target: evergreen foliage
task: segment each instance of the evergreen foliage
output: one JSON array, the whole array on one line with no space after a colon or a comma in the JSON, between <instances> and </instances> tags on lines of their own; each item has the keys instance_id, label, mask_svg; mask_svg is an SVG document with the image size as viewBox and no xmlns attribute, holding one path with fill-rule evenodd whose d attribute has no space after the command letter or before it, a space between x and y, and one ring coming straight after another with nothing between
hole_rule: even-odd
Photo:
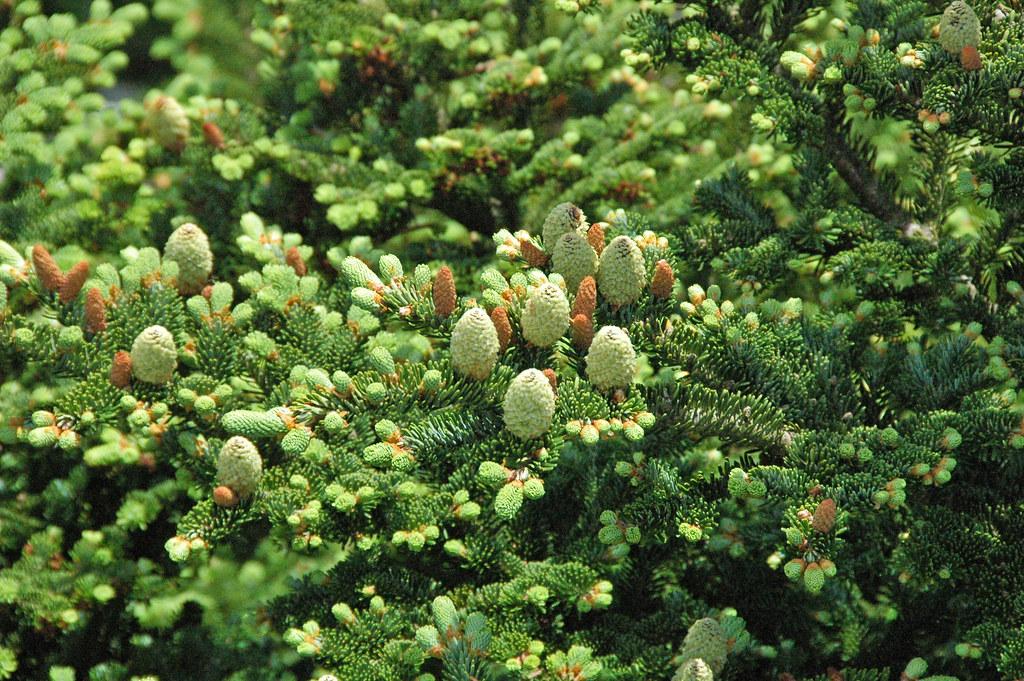
<instances>
[{"instance_id":1,"label":"evergreen foliage","mask_svg":"<svg viewBox=\"0 0 1024 681\"><path fill-rule=\"evenodd\" d=\"M737 2L308 0L58 3L10 0L0 17L0 423L0 679L83 680L261 679L382 681L879 680L1019 679L1024 676L1024 404L1016 377L1024 367L1024 11L1015 2L894 0Z\"/></svg>"}]
</instances>

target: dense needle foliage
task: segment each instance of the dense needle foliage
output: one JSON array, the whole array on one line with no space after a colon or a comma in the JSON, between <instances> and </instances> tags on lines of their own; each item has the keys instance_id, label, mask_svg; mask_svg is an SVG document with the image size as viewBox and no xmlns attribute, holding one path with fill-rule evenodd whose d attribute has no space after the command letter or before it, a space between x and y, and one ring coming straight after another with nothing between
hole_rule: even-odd
<instances>
[{"instance_id":1,"label":"dense needle foliage","mask_svg":"<svg viewBox=\"0 0 1024 681\"><path fill-rule=\"evenodd\" d=\"M0 680L642 681L925 681L1024 678L1024 399L1017 391L1024 354L1024 9L1019 2L892 0L673 2L614 0L149 0L145 2L7 0L0 12L0 386Z\"/></svg>"}]
</instances>

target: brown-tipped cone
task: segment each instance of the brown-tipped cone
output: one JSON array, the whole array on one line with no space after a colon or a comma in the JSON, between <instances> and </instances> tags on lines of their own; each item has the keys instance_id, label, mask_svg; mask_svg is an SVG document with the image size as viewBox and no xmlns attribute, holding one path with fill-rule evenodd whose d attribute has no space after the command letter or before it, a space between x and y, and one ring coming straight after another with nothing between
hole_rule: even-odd
<instances>
[{"instance_id":1,"label":"brown-tipped cone","mask_svg":"<svg viewBox=\"0 0 1024 681\"><path fill-rule=\"evenodd\" d=\"M69 271L65 277L64 281L59 290L59 297L61 302L66 304L74 300L77 296L88 277L90 268L87 262L83 260L75 264Z\"/></svg>"},{"instance_id":2,"label":"brown-tipped cone","mask_svg":"<svg viewBox=\"0 0 1024 681\"><path fill-rule=\"evenodd\" d=\"M836 505L834 499L828 498L820 502L814 512L811 523L813 529L821 533L828 533L834 525L836 513Z\"/></svg>"},{"instance_id":3,"label":"brown-tipped cone","mask_svg":"<svg viewBox=\"0 0 1024 681\"><path fill-rule=\"evenodd\" d=\"M604 230L600 223L592 224L587 232L587 241L599 256L605 248L605 235Z\"/></svg>"},{"instance_id":4,"label":"brown-tipped cone","mask_svg":"<svg viewBox=\"0 0 1024 681\"><path fill-rule=\"evenodd\" d=\"M651 284L651 292L654 297L660 299L666 299L671 295L675 279L671 267L666 260L663 259L656 262L654 275Z\"/></svg>"},{"instance_id":5,"label":"brown-tipped cone","mask_svg":"<svg viewBox=\"0 0 1024 681\"><path fill-rule=\"evenodd\" d=\"M442 266L433 282L432 296L436 314L441 317L447 317L451 315L456 308L456 291L453 276L449 266Z\"/></svg>"},{"instance_id":6,"label":"brown-tipped cone","mask_svg":"<svg viewBox=\"0 0 1024 681\"><path fill-rule=\"evenodd\" d=\"M211 121L206 121L202 127L202 131L205 141L211 146L219 150L224 149L224 140L222 131L216 124Z\"/></svg>"},{"instance_id":7,"label":"brown-tipped cone","mask_svg":"<svg viewBox=\"0 0 1024 681\"><path fill-rule=\"evenodd\" d=\"M293 246L286 253L285 261L293 269L298 276L305 276L307 273L307 267L297 247Z\"/></svg>"},{"instance_id":8,"label":"brown-tipped cone","mask_svg":"<svg viewBox=\"0 0 1024 681\"><path fill-rule=\"evenodd\" d=\"M557 376L552 368L547 368L541 371L547 379L551 386L552 390L557 390Z\"/></svg>"},{"instance_id":9,"label":"brown-tipped cone","mask_svg":"<svg viewBox=\"0 0 1024 681\"><path fill-rule=\"evenodd\" d=\"M580 350L588 350L594 337L593 325L590 318L581 314L578 314L572 318L570 326L574 346Z\"/></svg>"},{"instance_id":10,"label":"brown-tipped cone","mask_svg":"<svg viewBox=\"0 0 1024 681\"><path fill-rule=\"evenodd\" d=\"M968 45L961 50L960 59L963 68L968 71L974 71L979 70L984 66L979 52L976 47L972 45Z\"/></svg>"},{"instance_id":11,"label":"brown-tipped cone","mask_svg":"<svg viewBox=\"0 0 1024 681\"><path fill-rule=\"evenodd\" d=\"M94 287L87 290L84 309L84 317L86 330L92 333L99 333L105 330L107 326L105 311L105 303L103 299L102 294L98 288Z\"/></svg>"},{"instance_id":12,"label":"brown-tipped cone","mask_svg":"<svg viewBox=\"0 0 1024 681\"><path fill-rule=\"evenodd\" d=\"M490 314L491 320L496 330L499 344L499 353L503 353L508 347L512 338L512 329L507 310L503 307L495 307Z\"/></svg>"},{"instance_id":13,"label":"brown-tipped cone","mask_svg":"<svg viewBox=\"0 0 1024 681\"><path fill-rule=\"evenodd\" d=\"M42 244L36 244L32 250L32 255L33 265L38 279L43 289L49 292L57 291L63 286L65 277L47 249Z\"/></svg>"},{"instance_id":14,"label":"brown-tipped cone","mask_svg":"<svg viewBox=\"0 0 1024 681\"><path fill-rule=\"evenodd\" d=\"M115 353L110 372L110 380L113 385L119 388L123 388L128 387L131 381L132 370L131 369L132 362L130 353L122 350Z\"/></svg>"},{"instance_id":15,"label":"brown-tipped cone","mask_svg":"<svg viewBox=\"0 0 1024 681\"><path fill-rule=\"evenodd\" d=\"M597 291L596 282L593 276L587 276L581 281L576 294L570 316L575 317L581 315L592 320L596 305Z\"/></svg>"},{"instance_id":16,"label":"brown-tipped cone","mask_svg":"<svg viewBox=\"0 0 1024 681\"><path fill-rule=\"evenodd\" d=\"M223 485L216 487L213 491L213 499L216 505L223 507L232 507L238 504L239 498L237 494L229 487Z\"/></svg>"},{"instance_id":17,"label":"brown-tipped cone","mask_svg":"<svg viewBox=\"0 0 1024 681\"><path fill-rule=\"evenodd\" d=\"M521 239L520 244L521 251L528 264L533 267L543 267L548 261L548 255L529 240Z\"/></svg>"}]
</instances>

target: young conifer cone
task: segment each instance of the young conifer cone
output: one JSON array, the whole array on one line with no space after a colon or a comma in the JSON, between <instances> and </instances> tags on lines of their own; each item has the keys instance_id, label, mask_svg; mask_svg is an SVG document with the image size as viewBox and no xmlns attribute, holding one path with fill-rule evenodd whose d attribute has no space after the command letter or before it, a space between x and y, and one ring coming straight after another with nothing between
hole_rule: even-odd
<instances>
[{"instance_id":1,"label":"young conifer cone","mask_svg":"<svg viewBox=\"0 0 1024 681\"><path fill-rule=\"evenodd\" d=\"M636 354L629 337L623 329L615 326L604 326L593 337L586 359L586 368L587 376L591 383L600 390L629 387L632 383L637 369Z\"/></svg>"},{"instance_id":2,"label":"young conifer cone","mask_svg":"<svg viewBox=\"0 0 1024 681\"><path fill-rule=\"evenodd\" d=\"M549 430L555 410L555 396L548 378L539 369L531 368L519 374L510 384L504 396L503 404L504 422L509 431L522 440L528 440L542 436Z\"/></svg>"},{"instance_id":3,"label":"young conifer cone","mask_svg":"<svg viewBox=\"0 0 1024 681\"><path fill-rule=\"evenodd\" d=\"M559 238L564 234L587 228L586 217L581 209L569 202L565 202L554 207L547 215L542 227L542 240L546 249L553 249Z\"/></svg>"},{"instance_id":4,"label":"young conifer cone","mask_svg":"<svg viewBox=\"0 0 1024 681\"><path fill-rule=\"evenodd\" d=\"M939 30L939 41L944 50L953 55L960 55L964 47L977 47L981 39L981 28L979 19L973 9L967 4L961 0L954 0L946 8L940 21Z\"/></svg>"},{"instance_id":5,"label":"young conifer cone","mask_svg":"<svg viewBox=\"0 0 1024 681\"><path fill-rule=\"evenodd\" d=\"M162 146L169 151L180 152L184 147L188 137L189 125L187 114L178 101L172 97L166 96L160 96L147 105L146 126L151 136Z\"/></svg>"},{"instance_id":6,"label":"young conifer cone","mask_svg":"<svg viewBox=\"0 0 1024 681\"><path fill-rule=\"evenodd\" d=\"M62 303L68 303L74 300L77 296L85 282L88 278L90 269L88 262L83 260L75 264L68 272L65 276L64 280L59 289L59 298Z\"/></svg>"},{"instance_id":7,"label":"young conifer cone","mask_svg":"<svg viewBox=\"0 0 1024 681\"><path fill-rule=\"evenodd\" d=\"M262 460L255 444L243 436L233 436L227 440L220 451L217 462L217 482L221 485L228 487L241 498L249 497L256 489L262 476Z\"/></svg>"},{"instance_id":8,"label":"young conifer cone","mask_svg":"<svg viewBox=\"0 0 1024 681\"><path fill-rule=\"evenodd\" d=\"M577 232L573 231L562 235L555 244L552 256L552 270L562 276L570 290L575 290L584 278L597 272L598 256L585 237Z\"/></svg>"},{"instance_id":9,"label":"young conifer cone","mask_svg":"<svg viewBox=\"0 0 1024 681\"><path fill-rule=\"evenodd\" d=\"M172 334L164 326L154 325L141 332L134 340L131 351L131 363L133 375L140 381L156 384L162 384L170 381L177 366L177 351Z\"/></svg>"},{"instance_id":10,"label":"young conifer cone","mask_svg":"<svg viewBox=\"0 0 1024 681\"><path fill-rule=\"evenodd\" d=\"M442 265L433 283L432 296L436 314L440 317L447 317L453 313L457 304L456 290L453 275L449 267Z\"/></svg>"},{"instance_id":11,"label":"young conifer cone","mask_svg":"<svg viewBox=\"0 0 1024 681\"><path fill-rule=\"evenodd\" d=\"M698 620L691 625L685 638L681 654L685 658L703 660L714 674L720 674L725 664L728 651L728 642L725 633L717 620L710 618L704 618Z\"/></svg>"},{"instance_id":12,"label":"young conifer cone","mask_svg":"<svg viewBox=\"0 0 1024 681\"><path fill-rule=\"evenodd\" d=\"M194 295L201 292L213 269L213 256L207 236L203 230L193 223L183 223L169 236L164 249L164 258L178 264L178 291L184 295Z\"/></svg>"},{"instance_id":13,"label":"young conifer cone","mask_svg":"<svg viewBox=\"0 0 1024 681\"><path fill-rule=\"evenodd\" d=\"M460 318L453 329L450 345L452 366L455 371L474 380L484 380L490 375L496 363L500 345L497 330L490 317L482 308L475 307L467 310Z\"/></svg>"},{"instance_id":14,"label":"young conifer cone","mask_svg":"<svg viewBox=\"0 0 1024 681\"><path fill-rule=\"evenodd\" d=\"M539 347L550 347L565 333L569 325L569 304L562 290L552 283L545 283L533 291L528 300L521 318L522 334L527 341Z\"/></svg>"},{"instance_id":15,"label":"young conifer cone","mask_svg":"<svg viewBox=\"0 0 1024 681\"><path fill-rule=\"evenodd\" d=\"M602 253L597 276L598 290L605 299L614 306L628 305L638 300L646 284L646 273L644 259L639 247L630 237L623 235L612 240Z\"/></svg>"}]
</instances>

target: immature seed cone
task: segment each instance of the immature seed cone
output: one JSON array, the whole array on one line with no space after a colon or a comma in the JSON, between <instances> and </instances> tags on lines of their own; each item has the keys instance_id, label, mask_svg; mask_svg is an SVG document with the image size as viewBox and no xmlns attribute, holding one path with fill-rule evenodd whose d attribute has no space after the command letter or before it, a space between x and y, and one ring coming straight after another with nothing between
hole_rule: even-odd
<instances>
[{"instance_id":1,"label":"immature seed cone","mask_svg":"<svg viewBox=\"0 0 1024 681\"><path fill-rule=\"evenodd\" d=\"M241 498L249 497L256 489L262 476L262 460L256 445L246 438L241 436L233 436L227 440L220 451L217 462L217 480L219 484L227 487Z\"/></svg>"},{"instance_id":2,"label":"immature seed cone","mask_svg":"<svg viewBox=\"0 0 1024 681\"><path fill-rule=\"evenodd\" d=\"M828 533L834 525L836 513L836 505L834 499L828 498L820 502L814 511L811 523L813 529L821 533Z\"/></svg>"},{"instance_id":3,"label":"immature seed cone","mask_svg":"<svg viewBox=\"0 0 1024 681\"><path fill-rule=\"evenodd\" d=\"M684 640L681 656L688 659L702 659L716 676L720 673L725 664L728 651L728 640L725 633L717 620L710 618L704 618L698 620L691 625Z\"/></svg>"},{"instance_id":4,"label":"immature seed cone","mask_svg":"<svg viewBox=\"0 0 1024 681\"><path fill-rule=\"evenodd\" d=\"M617 306L628 305L638 300L646 284L646 273L643 255L637 245L630 237L624 235L615 238L602 253L597 278L599 291L610 304Z\"/></svg>"},{"instance_id":5,"label":"immature seed cone","mask_svg":"<svg viewBox=\"0 0 1024 681\"><path fill-rule=\"evenodd\" d=\"M294 270L297 275L301 277L307 275L307 267L297 247L293 246L286 253L285 259L287 264Z\"/></svg>"},{"instance_id":6,"label":"immature seed cone","mask_svg":"<svg viewBox=\"0 0 1024 681\"><path fill-rule=\"evenodd\" d=\"M555 409L555 396L547 377L540 371L533 367L520 373L510 384L504 396L503 405L504 422L509 431L522 440L529 440L541 436L549 430Z\"/></svg>"},{"instance_id":7,"label":"immature seed cone","mask_svg":"<svg viewBox=\"0 0 1024 681\"><path fill-rule=\"evenodd\" d=\"M601 223L592 224L587 232L587 240L591 246L598 255L601 255L606 245L604 228Z\"/></svg>"},{"instance_id":8,"label":"immature seed cone","mask_svg":"<svg viewBox=\"0 0 1024 681\"><path fill-rule=\"evenodd\" d=\"M527 341L539 347L551 347L565 332L569 325L569 304L560 288L552 283L546 283L535 289L529 298L521 317L522 335Z\"/></svg>"},{"instance_id":9,"label":"immature seed cone","mask_svg":"<svg viewBox=\"0 0 1024 681\"><path fill-rule=\"evenodd\" d=\"M632 384L637 369L636 354L629 337L623 329L615 326L604 326L595 334L586 358L586 374L591 383L600 390L607 390L615 388L627 388Z\"/></svg>"},{"instance_id":10,"label":"immature seed cone","mask_svg":"<svg viewBox=\"0 0 1024 681\"><path fill-rule=\"evenodd\" d=\"M562 235L555 244L552 255L552 270L562 276L570 290L577 288L585 277L593 275L597 271L598 261L598 256L585 237L574 231Z\"/></svg>"},{"instance_id":11,"label":"immature seed cone","mask_svg":"<svg viewBox=\"0 0 1024 681\"><path fill-rule=\"evenodd\" d=\"M123 350L115 352L110 372L110 381L113 386L120 388L125 388L129 386L132 374L131 357L128 352Z\"/></svg>"},{"instance_id":12,"label":"immature seed cone","mask_svg":"<svg viewBox=\"0 0 1024 681\"><path fill-rule=\"evenodd\" d=\"M571 312L571 317L582 315L592 320L596 307L597 291L597 286L594 277L588 276L581 281L578 288Z\"/></svg>"},{"instance_id":13,"label":"immature seed cone","mask_svg":"<svg viewBox=\"0 0 1024 681\"><path fill-rule=\"evenodd\" d=\"M953 55L960 55L962 50L968 46L977 47L981 39L981 27L979 19L972 8L961 0L955 0L946 7L939 25L939 41L944 50Z\"/></svg>"},{"instance_id":14,"label":"immature seed cone","mask_svg":"<svg viewBox=\"0 0 1024 681\"><path fill-rule=\"evenodd\" d=\"M484 380L490 375L496 363L500 345L497 331L494 323L482 308L475 307L467 310L456 323L452 333L450 345L452 366L455 371L474 380Z\"/></svg>"},{"instance_id":15,"label":"immature seed cone","mask_svg":"<svg viewBox=\"0 0 1024 681\"><path fill-rule=\"evenodd\" d=\"M151 102L147 107L147 112L145 124L151 136L162 146L170 151L179 152L183 149L187 140L189 129L189 122L186 113L177 100L172 97L160 96Z\"/></svg>"},{"instance_id":16,"label":"immature seed cone","mask_svg":"<svg viewBox=\"0 0 1024 681\"><path fill-rule=\"evenodd\" d=\"M544 267L548 261L548 257L546 253L535 245L529 240L524 239L520 241L520 248L524 258L531 267Z\"/></svg>"},{"instance_id":17,"label":"immature seed cone","mask_svg":"<svg viewBox=\"0 0 1024 681\"><path fill-rule=\"evenodd\" d=\"M91 333L99 333L105 330L107 326L105 311L106 307L101 292L97 287L92 287L87 291L84 309L84 318L87 331Z\"/></svg>"},{"instance_id":18,"label":"immature seed cone","mask_svg":"<svg viewBox=\"0 0 1024 681\"><path fill-rule=\"evenodd\" d=\"M490 315L491 320L496 330L499 346L499 354L504 352L508 347L512 338L512 329L506 308L502 307L495 307L492 311Z\"/></svg>"},{"instance_id":19,"label":"immature seed cone","mask_svg":"<svg viewBox=\"0 0 1024 681\"><path fill-rule=\"evenodd\" d=\"M432 293L435 310L437 315L441 317L448 317L453 313L456 307L456 292L453 275L450 269L446 266L442 266L434 280Z\"/></svg>"},{"instance_id":20,"label":"immature seed cone","mask_svg":"<svg viewBox=\"0 0 1024 681\"><path fill-rule=\"evenodd\" d=\"M703 659L697 658L686 661L678 668L673 677L672 681L713 681L714 675L707 663Z\"/></svg>"},{"instance_id":21,"label":"immature seed cone","mask_svg":"<svg viewBox=\"0 0 1024 681\"><path fill-rule=\"evenodd\" d=\"M548 249L552 249L557 240L564 234L582 228L586 228L586 218L582 210L570 202L565 202L554 207L547 215L542 227L542 238L544 246Z\"/></svg>"},{"instance_id":22,"label":"immature seed cone","mask_svg":"<svg viewBox=\"0 0 1024 681\"><path fill-rule=\"evenodd\" d=\"M59 289L59 298L62 303L68 303L75 299L83 286L89 275L89 266L87 262L83 260L75 264L64 277L64 281Z\"/></svg>"},{"instance_id":23,"label":"immature seed cone","mask_svg":"<svg viewBox=\"0 0 1024 681\"><path fill-rule=\"evenodd\" d=\"M32 255L33 265L38 279L43 289L49 292L58 291L63 285L65 277L47 249L42 244L36 244L32 250Z\"/></svg>"},{"instance_id":24,"label":"immature seed cone","mask_svg":"<svg viewBox=\"0 0 1024 681\"><path fill-rule=\"evenodd\" d=\"M132 372L135 378L146 383L161 384L169 382L172 378L177 365L177 351L172 334L164 326L154 325L141 332L133 342L131 353Z\"/></svg>"},{"instance_id":25,"label":"immature seed cone","mask_svg":"<svg viewBox=\"0 0 1024 681\"><path fill-rule=\"evenodd\" d=\"M202 290L213 269L213 256L207 236L203 230L193 223L183 223L169 236L164 249L164 258L178 264L178 291L184 295L196 295Z\"/></svg>"},{"instance_id":26,"label":"immature seed cone","mask_svg":"<svg viewBox=\"0 0 1024 681\"><path fill-rule=\"evenodd\" d=\"M590 318L580 314L572 318L571 325L571 332L574 346L582 351L590 348L594 337L593 324Z\"/></svg>"},{"instance_id":27,"label":"immature seed cone","mask_svg":"<svg viewBox=\"0 0 1024 681\"><path fill-rule=\"evenodd\" d=\"M662 259L657 262L655 266L655 272L651 284L651 292L654 297L660 299L666 299L671 295L674 283L674 274L670 266L666 260Z\"/></svg>"}]
</instances>

